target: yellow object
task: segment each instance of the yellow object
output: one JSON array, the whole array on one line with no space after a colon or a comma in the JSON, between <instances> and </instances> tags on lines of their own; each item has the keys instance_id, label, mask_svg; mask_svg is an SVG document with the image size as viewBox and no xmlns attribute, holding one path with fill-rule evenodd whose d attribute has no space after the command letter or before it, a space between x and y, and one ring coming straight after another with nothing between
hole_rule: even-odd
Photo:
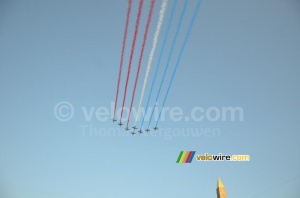
<instances>
[{"instance_id":1,"label":"yellow object","mask_svg":"<svg viewBox=\"0 0 300 198\"><path fill-rule=\"evenodd\" d=\"M227 197L226 194L225 188L220 178L218 178L217 185L217 190L216 188L217 194L217 198L225 198Z\"/></svg>"},{"instance_id":2,"label":"yellow object","mask_svg":"<svg viewBox=\"0 0 300 198\"><path fill-rule=\"evenodd\" d=\"M220 178L218 178L217 187L217 188L221 187L225 188Z\"/></svg>"}]
</instances>

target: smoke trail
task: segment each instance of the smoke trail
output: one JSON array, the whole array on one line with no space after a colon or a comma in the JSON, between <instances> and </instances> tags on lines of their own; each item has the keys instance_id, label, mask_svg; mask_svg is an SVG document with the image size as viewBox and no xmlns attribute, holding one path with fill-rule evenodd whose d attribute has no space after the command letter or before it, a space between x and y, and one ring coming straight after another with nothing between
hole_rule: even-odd
<instances>
[{"instance_id":1,"label":"smoke trail","mask_svg":"<svg viewBox=\"0 0 300 198\"><path fill-rule=\"evenodd\" d=\"M128 29L128 27L130 15L132 3L132 0L129 0L128 3L129 3L127 11L126 23L125 28L123 40L121 56L119 72L117 88L117 90L115 102L114 112L113 119L115 118L115 114L117 105L118 96L119 92L119 88L121 76L122 71L123 61L124 54L126 41Z\"/></svg>"},{"instance_id":2,"label":"smoke trail","mask_svg":"<svg viewBox=\"0 0 300 198\"><path fill-rule=\"evenodd\" d=\"M166 8L168 1L169 0L163 0L160 11L159 19L157 24L156 29L153 40L152 48L149 56L146 73L144 78L144 82L142 90L140 99L138 108L134 126L136 126L137 120L139 115L140 109L144 94L145 89L147 82L148 76L150 71L153 58L155 51L157 45L158 37L160 33L161 26L164 18Z\"/></svg>"},{"instance_id":3,"label":"smoke trail","mask_svg":"<svg viewBox=\"0 0 300 198\"><path fill-rule=\"evenodd\" d=\"M160 53L158 60L158 61L155 72L150 91L148 98L147 103L145 110L145 114L144 114L143 118L140 128L141 130L144 122L144 121L148 108L148 107L152 92L155 82L158 71L160 64L161 60L164 50L168 36L171 25L173 19L174 13L177 3L178 0L175 0L172 8L171 15L169 19L167 29L165 34L163 43L161 48ZM138 117L138 114L137 115Z\"/></svg>"},{"instance_id":4,"label":"smoke trail","mask_svg":"<svg viewBox=\"0 0 300 198\"><path fill-rule=\"evenodd\" d=\"M163 102L162 107L160 111L158 119L156 123L156 127L158 123L163 109L168 95L170 89L176 72L181 58L185 47L190 34L196 17L199 10L200 5L201 1L202 0L198 0L195 11L194 12L193 16L191 21L185 38L176 63L172 76Z\"/></svg>"},{"instance_id":5,"label":"smoke trail","mask_svg":"<svg viewBox=\"0 0 300 198\"><path fill-rule=\"evenodd\" d=\"M132 96L131 104L130 106L128 118L127 123L127 129L128 127L128 126L130 118L132 107L134 99L136 88L139 76L140 69L143 56L144 50L145 45L146 43L149 27L151 20L154 6L155 2L155 0L152 0L151 3L150 11L149 12L147 21L146 28L144 35L143 42L140 55L138 67L134 88Z\"/></svg>"},{"instance_id":6,"label":"smoke trail","mask_svg":"<svg viewBox=\"0 0 300 198\"><path fill-rule=\"evenodd\" d=\"M138 29L140 21L140 20L142 9L143 4L144 0L140 0L138 13L136 22L134 36L132 45L130 58L129 63L127 77L126 82L124 95L122 107L120 120L120 124L122 120L123 110L125 102L127 90L128 82L130 74L131 67L132 61L133 56L135 48L136 38L138 33Z\"/></svg>"},{"instance_id":7,"label":"smoke trail","mask_svg":"<svg viewBox=\"0 0 300 198\"><path fill-rule=\"evenodd\" d=\"M188 0L185 0L184 7L180 18L179 21L174 38L173 39L171 47L168 58L167 62L163 75L162 80L160 84L159 91L158 91L154 105L147 128L149 128L154 112L158 99L165 77L167 70L169 66L170 61L174 48L179 32L182 22L183 16L184 18L186 8L188 3Z\"/></svg>"}]
</instances>

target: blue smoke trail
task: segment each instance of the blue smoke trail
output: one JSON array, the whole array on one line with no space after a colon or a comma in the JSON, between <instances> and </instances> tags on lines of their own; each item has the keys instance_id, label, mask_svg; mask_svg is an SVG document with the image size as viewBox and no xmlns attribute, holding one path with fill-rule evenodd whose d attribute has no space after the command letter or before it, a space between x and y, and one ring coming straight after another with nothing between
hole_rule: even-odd
<instances>
[{"instance_id":1,"label":"blue smoke trail","mask_svg":"<svg viewBox=\"0 0 300 198\"><path fill-rule=\"evenodd\" d=\"M167 70L168 69L171 57L179 32L185 12L188 2L188 0L185 0L184 7L181 15L180 18L176 31L175 35L173 39L172 44L168 58L166 66L164 72L162 80L160 84L159 90L157 94L156 98L152 111L151 116L149 121L147 129L148 128L149 128L151 122L155 109L159 96L161 90L165 77Z\"/></svg>"},{"instance_id":2,"label":"blue smoke trail","mask_svg":"<svg viewBox=\"0 0 300 198\"><path fill-rule=\"evenodd\" d=\"M154 79L153 79L150 91L148 98L147 103L145 110L145 112L140 128L141 130L142 128L147 111L148 107L152 92L156 79L157 75L161 60L166 43L168 36L171 25L173 19L174 13L177 3L178 0L175 0L173 5L171 13L166 32L164 38L163 44L161 48L160 53L158 60L158 61L155 72Z\"/></svg>"},{"instance_id":3,"label":"blue smoke trail","mask_svg":"<svg viewBox=\"0 0 300 198\"><path fill-rule=\"evenodd\" d=\"M156 123L156 128L157 126L161 116L162 111L164 107L168 94L170 89L176 72L182 55L188 39L190 34L195 20L200 6L201 0L198 0L195 11L189 26L188 31L184 40L184 42L179 54L174 71L173 72L172 77L169 84L165 97L163 102L162 107L160 111L158 119Z\"/></svg>"}]
</instances>

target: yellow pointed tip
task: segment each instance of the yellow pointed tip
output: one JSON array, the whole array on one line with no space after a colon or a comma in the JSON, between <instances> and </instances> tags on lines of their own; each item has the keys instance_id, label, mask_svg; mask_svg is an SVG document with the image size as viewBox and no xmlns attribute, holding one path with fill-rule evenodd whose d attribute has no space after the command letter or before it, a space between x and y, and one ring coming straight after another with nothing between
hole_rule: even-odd
<instances>
[{"instance_id":1,"label":"yellow pointed tip","mask_svg":"<svg viewBox=\"0 0 300 198\"><path fill-rule=\"evenodd\" d=\"M221 188L221 187L225 188L220 178L218 178L217 187L217 188Z\"/></svg>"}]
</instances>

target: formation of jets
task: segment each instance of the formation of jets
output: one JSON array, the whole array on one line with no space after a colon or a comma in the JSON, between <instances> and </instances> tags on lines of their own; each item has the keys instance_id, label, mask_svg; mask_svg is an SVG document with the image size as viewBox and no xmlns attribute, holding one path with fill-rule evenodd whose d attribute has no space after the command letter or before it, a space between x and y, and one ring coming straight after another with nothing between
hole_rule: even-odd
<instances>
[{"instance_id":1,"label":"formation of jets","mask_svg":"<svg viewBox=\"0 0 300 198\"><path fill-rule=\"evenodd\" d=\"M131 127L133 128L133 131L130 133L133 135L137 134L135 132L135 130L138 128L135 126ZM113 123L117 121L114 117L113 119L111 119ZM154 129L154 131L158 130L158 127L156 126L152 129ZM148 129L144 130L148 133L149 133L150 129L146 128ZM144 132L141 130L139 130L138 133L141 134ZM131 130L127 127L124 129L127 131ZM120 122L118 125L121 127L123 124Z\"/></svg>"}]
</instances>

